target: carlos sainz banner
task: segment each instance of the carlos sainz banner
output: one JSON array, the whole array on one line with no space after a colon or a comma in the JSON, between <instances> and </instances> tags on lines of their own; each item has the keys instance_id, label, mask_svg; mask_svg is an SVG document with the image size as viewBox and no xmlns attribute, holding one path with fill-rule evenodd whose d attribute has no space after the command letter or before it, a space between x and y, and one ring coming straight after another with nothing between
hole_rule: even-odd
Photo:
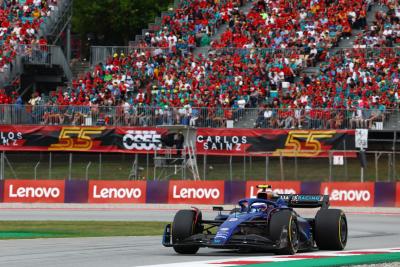
<instances>
[{"instance_id":1,"label":"carlos sainz banner","mask_svg":"<svg viewBox=\"0 0 400 267\"><path fill-rule=\"evenodd\" d=\"M84 126L17 126L5 125L0 127L0 150L7 151L70 151L138 153L151 153L157 150L161 153L165 147L173 145L174 133L164 128L148 127L106 127ZM354 150L354 130L292 130L248 129L198 128L195 134L197 154L202 155L264 156L307 157L327 157L331 155L341 155L351 157L357 156L352 152L344 152L344 150Z\"/></svg>"},{"instance_id":2,"label":"carlos sainz banner","mask_svg":"<svg viewBox=\"0 0 400 267\"><path fill-rule=\"evenodd\" d=\"M140 127L97 127L75 126L0 126L0 150L9 151L76 151L99 152L147 153L152 151L161 149L164 141L168 135L168 131L165 129Z\"/></svg>"},{"instance_id":3,"label":"carlos sainz banner","mask_svg":"<svg viewBox=\"0 0 400 267\"><path fill-rule=\"evenodd\" d=\"M343 150L354 150L354 130L287 130L255 129L219 129L201 128L197 130L196 142L197 154L222 155L270 156L301 157L328 157L331 150L331 155L341 155L354 158L356 154L351 152L344 153Z\"/></svg>"}]
</instances>

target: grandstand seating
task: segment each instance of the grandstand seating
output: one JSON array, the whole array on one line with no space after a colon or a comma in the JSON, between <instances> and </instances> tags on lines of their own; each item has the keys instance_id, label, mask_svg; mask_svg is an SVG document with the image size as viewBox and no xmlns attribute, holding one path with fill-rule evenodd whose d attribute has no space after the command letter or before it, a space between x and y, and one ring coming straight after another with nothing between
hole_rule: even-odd
<instances>
[{"instance_id":1,"label":"grandstand seating","mask_svg":"<svg viewBox=\"0 0 400 267\"><path fill-rule=\"evenodd\" d=\"M381 47L394 46L398 43L399 6L392 1L378 1L388 6L388 14L377 13L376 22L355 39L354 49L331 51L341 38L346 38L352 34L352 28L365 29L369 0L344 1L291 1L279 0L255 1L248 15L235 8L241 1L182 1L177 9L168 16L163 17L160 27L151 29L137 49L133 48L125 53L116 53L84 75L73 81L71 86L66 89L60 88L47 95L34 94L29 102L33 106L44 106L40 109L36 108L36 122L49 123L64 123L68 120L74 124L84 124L84 118L91 114L95 121L107 124L150 125L171 123L202 126L224 126L227 119L237 120L244 116L245 108L258 108L256 127L303 128L316 128L373 127L375 122L384 121L389 115L387 110L399 108L400 97L398 66L400 49ZM209 36L223 22L228 23L228 28L221 37L211 42L211 50L206 54L195 54L191 52L197 43L201 45L200 34ZM303 70L311 66L319 66L321 73L313 75L304 75ZM0 94L0 103L8 103L18 100ZM68 106L86 106L86 108L68 108ZM376 47L371 50L364 47Z\"/></svg>"},{"instance_id":2,"label":"grandstand seating","mask_svg":"<svg viewBox=\"0 0 400 267\"><path fill-rule=\"evenodd\" d=\"M16 0L14 1L2 1L0 8L0 73L11 67L10 64L15 57L17 52L18 46L22 44L31 45L47 45L47 40L39 35L40 26L51 13L53 9L57 7L57 0L37 1L39 0Z\"/></svg>"}]
</instances>

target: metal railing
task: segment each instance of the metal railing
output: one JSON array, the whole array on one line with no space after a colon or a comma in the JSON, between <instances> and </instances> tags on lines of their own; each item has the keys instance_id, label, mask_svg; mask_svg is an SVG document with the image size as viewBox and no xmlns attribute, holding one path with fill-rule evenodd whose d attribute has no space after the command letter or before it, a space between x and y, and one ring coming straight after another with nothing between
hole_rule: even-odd
<instances>
[{"instance_id":1,"label":"metal railing","mask_svg":"<svg viewBox=\"0 0 400 267\"><path fill-rule=\"evenodd\" d=\"M173 52L169 48L159 47L140 47L118 46L91 46L91 51L90 62L92 67L101 63L105 64L109 59L114 57L114 55L121 56L121 54L128 56L137 54L138 55L142 55L140 54L146 55L148 54L152 56L159 55L165 55Z\"/></svg>"},{"instance_id":2,"label":"metal railing","mask_svg":"<svg viewBox=\"0 0 400 267\"><path fill-rule=\"evenodd\" d=\"M21 74L23 69L22 66L21 61L21 57L18 55L14 58L10 64L6 64L2 69L0 72L0 87L3 87L7 85L17 77L17 75Z\"/></svg>"},{"instance_id":3,"label":"metal railing","mask_svg":"<svg viewBox=\"0 0 400 267\"><path fill-rule=\"evenodd\" d=\"M381 130L385 129L396 130L400 129L400 109L382 111L378 109L351 109L347 110L331 109L276 109L254 108L213 108L191 107L187 106L178 108L131 106L61 106L53 104L41 105L42 100L38 99L36 105L0 105L0 124L67 125L101 126L105 125L114 126L145 126L180 125L198 127L218 127L259 128L282 129L345 129L364 128Z\"/></svg>"},{"instance_id":4,"label":"metal railing","mask_svg":"<svg viewBox=\"0 0 400 267\"><path fill-rule=\"evenodd\" d=\"M60 19L64 19L64 17L71 17L71 14L65 14L70 12L72 5L72 0L57 0L57 4L55 5L51 5L53 6L49 16L45 17L42 22L40 26L40 34L43 36L47 36L51 34L56 34L59 32L53 33L58 30L54 28L58 28L58 23ZM64 25L59 26L63 28Z\"/></svg>"},{"instance_id":5,"label":"metal railing","mask_svg":"<svg viewBox=\"0 0 400 267\"><path fill-rule=\"evenodd\" d=\"M22 60L24 64L30 64L47 65L51 66L54 65L58 65L62 68L67 79L69 82L72 78L72 72L69 64L60 46L48 45L20 45L18 48L18 55Z\"/></svg>"}]
</instances>

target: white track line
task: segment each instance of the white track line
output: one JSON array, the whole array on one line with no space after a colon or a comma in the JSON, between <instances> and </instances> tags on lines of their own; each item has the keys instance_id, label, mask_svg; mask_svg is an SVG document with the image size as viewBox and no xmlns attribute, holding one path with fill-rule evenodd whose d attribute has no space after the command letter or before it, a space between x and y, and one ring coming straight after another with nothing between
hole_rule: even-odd
<instances>
[{"instance_id":1,"label":"white track line","mask_svg":"<svg viewBox=\"0 0 400 267\"><path fill-rule=\"evenodd\" d=\"M341 257L358 255L362 255L366 252L391 253L400 252L400 248L383 248L378 249L370 249L342 251L322 251L303 253L296 254L295 256L273 256L275 255L267 256L255 256L249 257L229 258L201 261L183 262L166 264L154 265L140 266L143 267L162 267L160 266L169 267L183 267L187 266L194 267L221 267L240 266L239 262L247 262L247 264L254 264L268 262L275 262L290 261L308 259L304 257L308 257L312 258L314 255L316 258L321 257ZM171 251L172 254L176 252ZM298 258L294 257L297 256Z\"/></svg>"}]
</instances>

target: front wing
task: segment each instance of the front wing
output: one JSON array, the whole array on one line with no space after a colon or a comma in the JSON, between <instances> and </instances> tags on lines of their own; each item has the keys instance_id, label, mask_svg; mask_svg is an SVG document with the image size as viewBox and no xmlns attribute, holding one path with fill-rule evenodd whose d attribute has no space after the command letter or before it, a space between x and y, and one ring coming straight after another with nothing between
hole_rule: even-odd
<instances>
[{"instance_id":1,"label":"front wing","mask_svg":"<svg viewBox=\"0 0 400 267\"><path fill-rule=\"evenodd\" d=\"M172 244L171 229L171 224L167 224L165 228L162 243L165 247L182 246L193 246L214 248L221 249L240 249L249 248L267 250L271 250L283 248L287 246L287 229L285 228L283 229L279 240L273 241L267 237L262 236L254 234L242 235L235 235L231 236L228 242L224 244L217 244L213 242L215 235L213 234L209 234L201 233L193 235L177 243Z\"/></svg>"}]
</instances>

